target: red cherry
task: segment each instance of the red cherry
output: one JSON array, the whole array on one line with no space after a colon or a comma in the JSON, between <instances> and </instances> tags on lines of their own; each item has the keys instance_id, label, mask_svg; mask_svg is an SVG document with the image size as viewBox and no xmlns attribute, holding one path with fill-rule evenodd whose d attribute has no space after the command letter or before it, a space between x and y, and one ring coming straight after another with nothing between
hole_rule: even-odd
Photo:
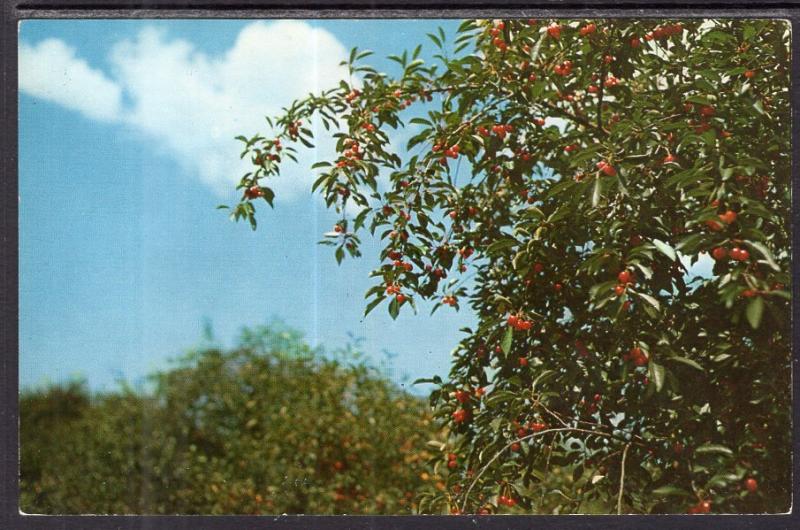
<instances>
[{"instance_id":1,"label":"red cherry","mask_svg":"<svg viewBox=\"0 0 800 530\"><path fill-rule=\"evenodd\" d=\"M510 315L507 320L507 323L512 327L517 327L519 320L517 316L515 315Z\"/></svg>"},{"instance_id":2,"label":"red cherry","mask_svg":"<svg viewBox=\"0 0 800 530\"><path fill-rule=\"evenodd\" d=\"M705 222L706 226L712 231L718 231L722 230L723 226L718 222L713 220L708 220L706 221Z\"/></svg>"},{"instance_id":3,"label":"red cherry","mask_svg":"<svg viewBox=\"0 0 800 530\"><path fill-rule=\"evenodd\" d=\"M544 126L545 124L545 119L543 118L536 118L532 121L538 126Z\"/></svg>"},{"instance_id":4,"label":"red cherry","mask_svg":"<svg viewBox=\"0 0 800 530\"><path fill-rule=\"evenodd\" d=\"M533 269L536 274L540 273L544 270L544 266L542 263L538 262L537 262L535 263L534 264Z\"/></svg>"},{"instance_id":5,"label":"red cherry","mask_svg":"<svg viewBox=\"0 0 800 530\"><path fill-rule=\"evenodd\" d=\"M554 23L549 26L548 25L547 31L548 35L552 37L552 38L559 39L561 34L561 26L555 23Z\"/></svg>"},{"instance_id":6,"label":"red cherry","mask_svg":"<svg viewBox=\"0 0 800 530\"><path fill-rule=\"evenodd\" d=\"M617 296L622 296L625 292L625 286L621 284L619 284L614 287L614 291Z\"/></svg>"},{"instance_id":7,"label":"red cherry","mask_svg":"<svg viewBox=\"0 0 800 530\"><path fill-rule=\"evenodd\" d=\"M748 79L750 79L754 77L755 76L755 72L752 70L746 70L744 73L744 77Z\"/></svg>"},{"instance_id":8,"label":"red cherry","mask_svg":"<svg viewBox=\"0 0 800 530\"><path fill-rule=\"evenodd\" d=\"M599 402L602 398L602 396L598 393L593 396L593 400L596 402Z\"/></svg>"},{"instance_id":9,"label":"red cherry","mask_svg":"<svg viewBox=\"0 0 800 530\"><path fill-rule=\"evenodd\" d=\"M257 198L261 196L262 196L262 192L260 188L256 185L249 187L245 192L245 196L250 199Z\"/></svg>"},{"instance_id":10,"label":"red cherry","mask_svg":"<svg viewBox=\"0 0 800 530\"><path fill-rule=\"evenodd\" d=\"M460 403L464 403L470 400L470 396L469 392L462 390L458 390L454 393L456 398Z\"/></svg>"},{"instance_id":11,"label":"red cherry","mask_svg":"<svg viewBox=\"0 0 800 530\"><path fill-rule=\"evenodd\" d=\"M402 305L404 302L406 298L405 295L401 294L397 294L396 296L396 300L399 305Z\"/></svg>"},{"instance_id":12,"label":"red cherry","mask_svg":"<svg viewBox=\"0 0 800 530\"><path fill-rule=\"evenodd\" d=\"M755 493L756 492L758 488L758 484L755 478L750 477L745 480L745 486L747 490L751 493Z\"/></svg>"},{"instance_id":13,"label":"red cherry","mask_svg":"<svg viewBox=\"0 0 800 530\"><path fill-rule=\"evenodd\" d=\"M601 167L601 171L605 174L609 176L615 176L617 173L614 167L606 163Z\"/></svg>"},{"instance_id":14,"label":"red cherry","mask_svg":"<svg viewBox=\"0 0 800 530\"><path fill-rule=\"evenodd\" d=\"M519 443L515 442L511 444L510 449L515 452L517 452L521 449L521 445Z\"/></svg>"},{"instance_id":15,"label":"red cherry","mask_svg":"<svg viewBox=\"0 0 800 530\"><path fill-rule=\"evenodd\" d=\"M731 210L729 210L724 213L719 215L720 219L727 224L731 224L736 221L737 217L738 216L736 212Z\"/></svg>"},{"instance_id":16,"label":"red cherry","mask_svg":"<svg viewBox=\"0 0 800 530\"><path fill-rule=\"evenodd\" d=\"M757 292L751 289L745 289L740 295L747 298L752 297L757 295Z\"/></svg>"},{"instance_id":17,"label":"red cherry","mask_svg":"<svg viewBox=\"0 0 800 530\"><path fill-rule=\"evenodd\" d=\"M529 361L528 360L526 357L520 357L519 360L519 364L521 367L525 367L528 366Z\"/></svg>"},{"instance_id":18,"label":"red cherry","mask_svg":"<svg viewBox=\"0 0 800 530\"><path fill-rule=\"evenodd\" d=\"M728 255L727 250L723 247L715 247L712 251L712 256L715 260L720 261L726 259L727 255Z\"/></svg>"},{"instance_id":19,"label":"red cherry","mask_svg":"<svg viewBox=\"0 0 800 530\"><path fill-rule=\"evenodd\" d=\"M706 117L710 117L714 115L715 113L715 108L712 106L707 105L702 107L701 106L700 112L701 116Z\"/></svg>"},{"instance_id":20,"label":"red cherry","mask_svg":"<svg viewBox=\"0 0 800 530\"><path fill-rule=\"evenodd\" d=\"M458 409L452 413L452 417L455 423L463 423L467 418L467 411L464 409Z\"/></svg>"},{"instance_id":21,"label":"red cherry","mask_svg":"<svg viewBox=\"0 0 800 530\"><path fill-rule=\"evenodd\" d=\"M561 291L563 287L561 283L555 283L553 286L553 287L556 292L560 292Z\"/></svg>"},{"instance_id":22,"label":"red cherry","mask_svg":"<svg viewBox=\"0 0 800 530\"><path fill-rule=\"evenodd\" d=\"M618 275L618 279L620 283L625 284L629 283L632 281L633 277L631 272L627 270L622 270Z\"/></svg>"},{"instance_id":23,"label":"red cherry","mask_svg":"<svg viewBox=\"0 0 800 530\"><path fill-rule=\"evenodd\" d=\"M640 40L638 37L634 37L630 40L630 44L632 48L638 48L640 45Z\"/></svg>"},{"instance_id":24,"label":"red cherry","mask_svg":"<svg viewBox=\"0 0 800 530\"><path fill-rule=\"evenodd\" d=\"M731 250L731 256L734 260L739 261L747 261L749 258L749 251L736 247Z\"/></svg>"}]
</instances>

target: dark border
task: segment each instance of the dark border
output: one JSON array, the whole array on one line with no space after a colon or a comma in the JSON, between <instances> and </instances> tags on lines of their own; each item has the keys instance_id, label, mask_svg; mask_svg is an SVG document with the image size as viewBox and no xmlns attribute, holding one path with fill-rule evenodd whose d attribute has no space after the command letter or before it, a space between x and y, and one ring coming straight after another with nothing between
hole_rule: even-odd
<instances>
[{"instance_id":1,"label":"dark border","mask_svg":"<svg viewBox=\"0 0 800 530\"><path fill-rule=\"evenodd\" d=\"M490 529L535 527L549 529L603 528L688 529L715 527L729 529L800 529L800 509L784 515L719 515L697 516L668 515L590 516L574 515L552 516L489 516L467 517L439 516L42 516L20 514L18 483L18 260L17 46L18 20L32 18L446 18L504 16L676 17L762 17L791 19L793 35L792 45L793 139L798 139L800 128L800 0L749 3L708 0L702 3L635 0L598 1L538 0L534 9L531 2L516 0L460 0L457 5L440 0L379 1L375 0L313 0L300 6L290 0L171 0L167 1L83 0L25 0L3 3L0 48L3 81L0 110L2 151L0 170L0 529L142 529L206 529L305 528L392 529L403 528L444 529L468 527ZM793 140L792 273L797 280L800 256L799 195L800 142ZM799 329L793 325L793 453L798 454L800 434L800 380ZM793 459L793 507L798 507L800 478L800 457ZM800 283L793 282L792 316L800 310Z\"/></svg>"}]
</instances>

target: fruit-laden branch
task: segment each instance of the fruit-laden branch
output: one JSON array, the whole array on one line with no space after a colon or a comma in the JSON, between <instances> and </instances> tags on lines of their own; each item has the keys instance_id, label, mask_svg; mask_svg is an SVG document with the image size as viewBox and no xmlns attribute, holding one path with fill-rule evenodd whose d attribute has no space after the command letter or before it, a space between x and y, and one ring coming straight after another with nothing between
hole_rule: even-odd
<instances>
[{"instance_id":1,"label":"fruit-laden branch","mask_svg":"<svg viewBox=\"0 0 800 530\"><path fill-rule=\"evenodd\" d=\"M473 488L480 478L485 472L505 451L510 449L514 444L543 435L550 433L564 432L575 433L580 433L609 438L616 438L611 434L600 431L595 431L572 427L547 429L523 436L512 440L503 447L485 464L476 475L465 492L461 511L465 513L469 499L469 495ZM626 446L626 451L631 444L629 442Z\"/></svg>"},{"instance_id":2,"label":"fruit-laden branch","mask_svg":"<svg viewBox=\"0 0 800 530\"><path fill-rule=\"evenodd\" d=\"M609 135L609 131L603 128L600 124L596 125L587 119L572 113L546 100L542 100L534 102L559 115L595 131L605 136ZM484 88L480 85L474 84L464 84L460 85L451 85L425 89L427 93L442 92L453 92L463 90Z\"/></svg>"}]
</instances>

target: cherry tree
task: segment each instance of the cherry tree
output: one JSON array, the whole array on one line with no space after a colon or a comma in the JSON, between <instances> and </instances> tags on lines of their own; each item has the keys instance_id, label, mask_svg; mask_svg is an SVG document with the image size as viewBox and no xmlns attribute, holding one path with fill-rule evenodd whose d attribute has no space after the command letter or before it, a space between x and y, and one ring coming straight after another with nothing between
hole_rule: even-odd
<instances>
[{"instance_id":1,"label":"cherry tree","mask_svg":"<svg viewBox=\"0 0 800 530\"><path fill-rule=\"evenodd\" d=\"M254 168L238 182L243 195L230 216L255 223L255 205L275 198L270 184L298 148L313 146L312 123L336 142L336 157L313 164L319 175L313 187L342 218L321 242L332 247L337 260L358 256L365 233L385 243L365 310L384 307L394 317L427 301L432 310L473 310L479 323L458 343L448 378L432 377L431 406L450 435L429 465L446 485L420 494L420 511L437 513L564 512L776 512L788 510L790 499L790 172L789 25L780 20L509 20L465 20L451 43L443 31L428 35L436 52L432 64L420 59L421 47L389 58L400 68L393 76L364 64L371 52L354 49L347 64L354 80L294 103L269 122L270 132L241 140ZM392 145L392 131L405 128L413 135L405 146Z\"/></svg>"}]
</instances>

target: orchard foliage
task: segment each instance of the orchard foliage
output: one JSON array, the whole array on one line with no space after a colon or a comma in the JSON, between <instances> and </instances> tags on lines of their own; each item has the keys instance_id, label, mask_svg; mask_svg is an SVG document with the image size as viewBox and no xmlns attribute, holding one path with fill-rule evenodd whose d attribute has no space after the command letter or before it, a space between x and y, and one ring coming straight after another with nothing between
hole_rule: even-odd
<instances>
[{"instance_id":1,"label":"orchard foliage","mask_svg":"<svg viewBox=\"0 0 800 530\"><path fill-rule=\"evenodd\" d=\"M293 332L274 327L246 330L239 345L228 352L211 346L192 352L171 369L153 375L151 391L143 392L127 387L118 392L91 395L84 386L75 384L24 393L21 397L21 509L26 513L67 514L278 514L282 513L347 514L411 513L416 510L415 493L431 476L424 471L429 454L425 443L437 434L423 401L399 390L352 348L330 355L311 349Z\"/></svg>"},{"instance_id":2,"label":"orchard foliage","mask_svg":"<svg viewBox=\"0 0 800 530\"><path fill-rule=\"evenodd\" d=\"M383 74L362 63L371 52L354 49L348 63L352 80L294 103L272 121L268 137L240 138L255 168L239 182L243 195L231 216L252 221L259 198L272 204L271 180L278 177L282 158L294 158L295 145L313 146L312 128L336 139L337 157L314 164L320 175L313 186L342 217L322 242L335 248L336 260L358 255L363 232L368 230L386 244L365 311L384 304L393 317L425 300L474 311L480 322L458 345L448 379L433 378L432 406L451 434L431 463L434 473L445 478L448 490L422 494L421 512L778 512L788 510L790 498L790 231L789 25L781 20L526 20L464 21L451 45L443 32L428 35L437 51L432 65L420 59L420 49L389 58L400 66L398 75ZM689 275L686 267L702 259L715 263L710 274ZM392 145L392 131L405 127L412 135L406 146Z\"/></svg>"}]
</instances>

